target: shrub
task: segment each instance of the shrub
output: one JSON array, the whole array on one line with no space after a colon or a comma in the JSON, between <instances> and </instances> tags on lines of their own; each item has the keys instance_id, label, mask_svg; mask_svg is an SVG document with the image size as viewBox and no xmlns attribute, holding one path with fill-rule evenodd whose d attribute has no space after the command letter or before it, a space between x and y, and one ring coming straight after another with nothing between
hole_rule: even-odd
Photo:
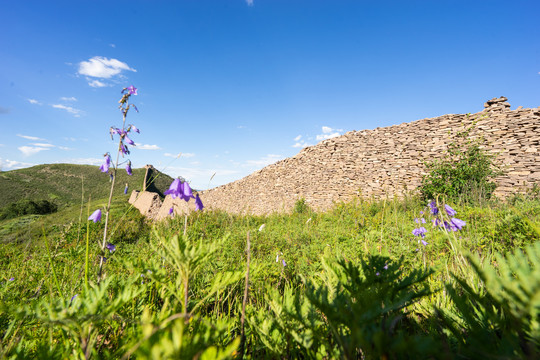
<instances>
[{"instance_id":1,"label":"shrub","mask_svg":"<svg viewBox=\"0 0 540 360\"><path fill-rule=\"evenodd\" d=\"M54 203L47 200L38 200L36 201L32 200L24 199L13 203L4 208L0 212L0 220L9 219L25 215L29 215L34 214L41 215L53 213L58 210L58 206Z\"/></svg>"},{"instance_id":2,"label":"shrub","mask_svg":"<svg viewBox=\"0 0 540 360\"><path fill-rule=\"evenodd\" d=\"M454 141L450 143L446 152L441 159L432 161L425 164L430 173L423 177L419 190L422 198L428 200L442 196L449 200L461 200L468 203L490 198L498 185L490 180L503 173L494 163L495 156L487 153L481 148L482 140L472 140L468 138L471 131L474 127L474 123L470 127L456 134Z\"/></svg>"}]
</instances>

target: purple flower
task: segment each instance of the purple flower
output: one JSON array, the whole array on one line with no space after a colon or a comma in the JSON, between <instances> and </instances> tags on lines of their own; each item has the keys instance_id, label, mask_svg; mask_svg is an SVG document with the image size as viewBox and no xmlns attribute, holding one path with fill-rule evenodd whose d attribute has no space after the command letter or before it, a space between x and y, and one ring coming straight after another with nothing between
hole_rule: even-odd
<instances>
[{"instance_id":1,"label":"purple flower","mask_svg":"<svg viewBox=\"0 0 540 360\"><path fill-rule=\"evenodd\" d=\"M203 209L204 207L202 202L199 196L199 194L196 194L195 198L195 202L196 208L195 206L196 211L204 210Z\"/></svg>"},{"instance_id":2,"label":"purple flower","mask_svg":"<svg viewBox=\"0 0 540 360\"><path fill-rule=\"evenodd\" d=\"M10 282L15 280L14 276L13 278L12 276L9 280Z\"/></svg>"},{"instance_id":3,"label":"purple flower","mask_svg":"<svg viewBox=\"0 0 540 360\"><path fill-rule=\"evenodd\" d=\"M175 216L174 215L174 211L173 207L171 207L168 212L171 217Z\"/></svg>"},{"instance_id":4,"label":"purple flower","mask_svg":"<svg viewBox=\"0 0 540 360\"><path fill-rule=\"evenodd\" d=\"M385 264L385 266L383 267L386 271L388 268L388 264Z\"/></svg>"},{"instance_id":5,"label":"purple flower","mask_svg":"<svg viewBox=\"0 0 540 360\"><path fill-rule=\"evenodd\" d=\"M100 167L101 172L108 172L110 165L111 160L109 155L108 152L105 156L104 162Z\"/></svg>"},{"instance_id":6,"label":"purple flower","mask_svg":"<svg viewBox=\"0 0 540 360\"><path fill-rule=\"evenodd\" d=\"M131 161L128 161L127 165L126 166L126 170L127 174L131 176L133 175L132 172L131 165ZM127 188L126 186L126 190L125 194L127 192Z\"/></svg>"},{"instance_id":7,"label":"purple flower","mask_svg":"<svg viewBox=\"0 0 540 360\"><path fill-rule=\"evenodd\" d=\"M129 106L133 106L134 109L138 112L139 112L138 108L133 104L132 104Z\"/></svg>"},{"instance_id":8,"label":"purple flower","mask_svg":"<svg viewBox=\"0 0 540 360\"><path fill-rule=\"evenodd\" d=\"M285 267L287 265L284 259L282 259L282 265Z\"/></svg>"},{"instance_id":9,"label":"purple flower","mask_svg":"<svg viewBox=\"0 0 540 360\"><path fill-rule=\"evenodd\" d=\"M70 298L70 303L74 301L74 299L78 297L78 294L74 294L76 295L72 296L71 300Z\"/></svg>"},{"instance_id":10,"label":"purple flower","mask_svg":"<svg viewBox=\"0 0 540 360\"><path fill-rule=\"evenodd\" d=\"M140 134L140 131L135 125L131 124L130 125L130 129Z\"/></svg>"},{"instance_id":11,"label":"purple flower","mask_svg":"<svg viewBox=\"0 0 540 360\"><path fill-rule=\"evenodd\" d=\"M377 271L375 275L377 276L380 276L380 273L378 272Z\"/></svg>"},{"instance_id":12,"label":"purple flower","mask_svg":"<svg viewBox=\"0 0 540 360\"><path fill-rule=\"evenodd\" d=\"M95 223L99 221L101 221L101 216L102 214L100 209L99 209L92 213L88 219L88 220L92 220Z\"/></svg>"},{"instance_id":13,"label":"purple flower","mask_svg":"<svg viewBox=\"0 0 540 360\"><path fill-rule=\"evenodd\" d=\"M127 194L128 190L128 185L127 183L124 190L124 194Z\"/></svg>"},{"instance_id":14,"label":"purple flower","mask_svg":"<svg viewBox=\"0 0 540 360\"><path fill-rule=\"evenodd\" d=\"M106 247L110 252L110 253L114 252L116 250L116 246L113 244L108 242L106 243Z\"/></svg>"},{"instance_id":15,"label":"purple flower","mask_svg":"<svg viewBox=\"0 0 540 360\"><path fill-rule=\"evenodd\" d=\"M456 215L458 213L455 210L448 205L445 204L445 209L448 215L448 216L452 217Z\"/></svg>"},{"instance_id":16,"label":"purple flower","mask_svg":"<svg viewBox=\"0 0 540 360\"><path fill-rule=\"evenodd\" d=\"M128 144L133 146L134 145L135 145L134 141L130 139L126 134L124 137L124 141Z\"/></svg>"},{"instance_id":17,"label":"purple flower","mask_svg":"<svg viewBox=\"0 0 540 360\"><path fill-rule=\"evenodd\" d=\"M423 223L421 224L425 224L426 222L426 221L423 217L421 218L415 218L414 222L415 221L418 224Z\"/></svg>"},{"instance_id":18,"label":"purple flower","mask_svg":"<svg viewBox=\"0 0 540 360\"><path fill-rule=\"evenodd\" d=\"M428 205L430 206L430 210L433 215L437 215L438 213L438 208L436 207L436 203L437 202L433 201Z\"/></svg>"},{"instance_id":19,"label":"purple flower","mask_svg":"<svg viewBox=\"0 0 540 360\"><path fill-rule=\"evenodd\" d=\"M127 88L129 94L132 95L137 95L137 88L136 88L132 85Z\"/></svg>"},{"instance_id":20,"label":"purple flower","mask_svg":"<svg viewBox=\"0 0 540 360\"><path fill-rule=\"evenodd\" d=\"M427 232L427 231L424 227L420 227L413 230L412 233L415 236L421 236L423 238Z\"/></svg>"},{"instance_id":21,"label":"purple flower","mask_svg":"<svg viewBox=\"0 0 540 360\"><path fill-rule=\"evenodd\" d=\"M128 154L129 156L130 152L127 146L122 144L120 145L120 149L123 155Z\"/></svg>"},{"instance_id":22,"label":"purple flower","mask_svg":"<svg viewBox=\"0 0 540 360\"><path fill-rule=\"evenodd\" d=\"M183 187L181 181L177 177L171 184L169 188L169 189L164 192L164 195L170 195L173 199L184 196L183 195Z\"/></svg>"},{"instance_id":23,"label":"purple flower","mask_svg":"<svg viewBox=\"0 0 540 360\"><path fill-rule=\"evenodd\" d=\"M422 238L421 243L425 246L429 244L424 240Z\"/></svg>"},{"instance_id":24,"label":"purple flower","mask_svg":"<svg viewBox=\"0 0 540 360\"><path fill-rule=\"evenodd\" d=\"M187 202L192 198L194 198L192 191L187 181L184 181L182 184L183 191L182 192L183 194L182 199L186 201Z\"/></svg>"},{"instance_id":25,"label":"purple flower","mask_svg":"<svg viewBox=\"0 0 540 360\"><path fill-rule=\"evenodd\" d=\"M457 231L462 229L466 224L466 222L462 220L455 218L451 218L451 226L453 231Z\"/></svg>"}]
</instances>

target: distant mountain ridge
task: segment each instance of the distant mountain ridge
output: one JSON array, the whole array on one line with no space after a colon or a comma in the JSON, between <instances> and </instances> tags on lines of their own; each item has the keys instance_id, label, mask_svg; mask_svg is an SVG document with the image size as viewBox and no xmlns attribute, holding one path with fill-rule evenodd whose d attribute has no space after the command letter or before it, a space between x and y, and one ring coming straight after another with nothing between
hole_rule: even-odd
<instances>
[{"instance_id":1,"label":"distant mountain ridge","mask_svg":"<svg viewBox=\"0 0 540 360\"><path fill-rule=\"evenodd\" d=\"M45 164L23 169L0 172L0 208L23 199L40 200L52 200L61 207L80 203L83 190L85 199L90 196L94 200L108 197L110 190L110 175L101 172L97 166L68 164ZM120 168L117 173L114 195L118 196L123 194L127 182L129 190L142 190L146 168L133 169L133 175L129 177L124 169ZM149 171L149 178L156 178L148 190L161 193L167 189L173 179L169 176L151 167Z\"/></svg>"}]
</instances>

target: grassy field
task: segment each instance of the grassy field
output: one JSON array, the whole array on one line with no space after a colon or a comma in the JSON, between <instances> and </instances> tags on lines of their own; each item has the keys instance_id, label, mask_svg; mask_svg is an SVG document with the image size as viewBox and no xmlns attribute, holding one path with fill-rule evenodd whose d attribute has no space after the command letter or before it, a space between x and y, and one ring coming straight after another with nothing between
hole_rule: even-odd
<instances>
[{"instance_id":1,"label":"grassy field","mask_svg":"<svg viewBox=\"0 0 540 360\"><path fill-rule=\"evenodd\" d=\"M87 222L88 213L105 204L106 199L84 204L82 218L79 222L80 206L66 207L56 214L19 218L0 224L4 241L0 245L0 357L11 358L277 358L387 358L537 358L540 353L540 200L516 198L507 202L491 202L478 206L450 204L467 224L457 232L431 225L434 219L450 221L441 203L438 216L431 215L430 208L414 199L341 203L326 213L317 213L298 205L299 212L261 216L237 216L214 210L149 225L121 194L113 200L110 242L117 246L114 252L99 253L104 224ZM105 279L98 283L96 275L100 256L106 257ZM428 231L424 239L411 233L421 225Z\"/></svg>"},{"instance_id":2,"label":"grassy field","mask_svg":"<svg viewBox=\"0 0 540 360\"><path fill-rule=\"evenodd\" d=\"M80 204L82 193L86 198L99 199L105 198L109 195L110 181L109 175L99 171L97 166L66 164L46 164L18 170L0 172L0 209L22 199L41 200L49 200L58 204L61 208L70 205ZM122 195L126 182L131 190L138 190L142 189L145 173L145 168L133 169L133 176L128 176L124 169L119 169L117 176L117 185L115 189L115 195ZM154 183L157 189L162 190L167 189L172 180L168 175L160 174L156 179Z\"/></svg>"}]
</instances>

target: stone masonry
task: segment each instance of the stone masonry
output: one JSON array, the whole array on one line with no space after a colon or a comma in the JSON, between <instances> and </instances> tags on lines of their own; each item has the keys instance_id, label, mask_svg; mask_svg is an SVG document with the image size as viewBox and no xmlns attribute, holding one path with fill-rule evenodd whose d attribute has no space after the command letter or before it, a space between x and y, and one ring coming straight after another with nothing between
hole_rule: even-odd
<instances>
[{"instance_id":1,"label":"stone masonry","mask_svg":"<svg viewBox=\"0 0 540 360\"><path fill-rule=\"evenodd\" d=\"M505 97L491 99L486 102L484 111L472 115L450 114L372 130L352 131L341 136L323 141L314 146L305 148L296 155L268 166L237 181L202 192L201 198L207 209L220 209L233 213L264 214L277 211L290 211L298 199L304 198L311 207L321 210L329 209L336 201L346 201L358 196L370 198L400 197L420 186L422 176L427 173L423 162L440 158L455 134L476 121L476 126L470 134L471 138L485 138L485 150L498 156L496 160L507 174L496 179L499 186L496 192L497 196L504 197L540 182L540 108L510 110L510 105Z\"/></svg>"}]
</instances>

